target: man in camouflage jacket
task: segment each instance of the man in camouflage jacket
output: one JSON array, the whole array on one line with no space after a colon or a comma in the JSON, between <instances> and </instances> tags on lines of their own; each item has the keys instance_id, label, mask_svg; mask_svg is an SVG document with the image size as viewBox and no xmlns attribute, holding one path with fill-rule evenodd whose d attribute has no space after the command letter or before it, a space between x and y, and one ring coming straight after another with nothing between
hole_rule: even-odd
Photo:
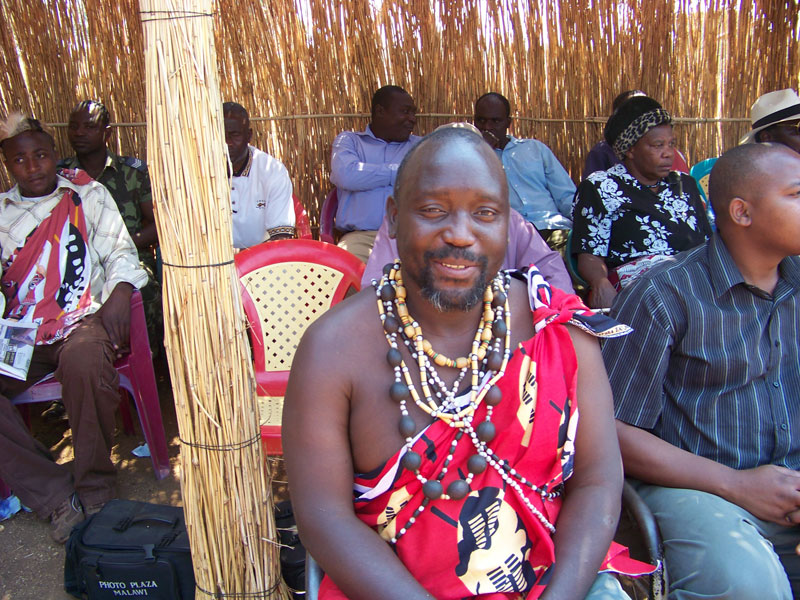
<instances>
[{"instance_id":1,"label":"man in camouflage jacket","mask_svg":"<svg viewBox=\"0 0 800 600\"><path fill-rule=\"evenodd\" d=\"M108 150L107 145L111 134L109 113L104 105L96 101L86 100L76 105L70 115L68 123L68 138L76 155L61 161L58 165L64 169L82 169L109 190L117 206L130 235L136 245L141 265L148 273L150 279L147 285L141 290L151 348L156 352L160 346L163 334L160 282L156 278L156 260L155 253L158 243L151 194L151 186L146 164L137 158L116 155Z\"/></svg>"}]
</instances>

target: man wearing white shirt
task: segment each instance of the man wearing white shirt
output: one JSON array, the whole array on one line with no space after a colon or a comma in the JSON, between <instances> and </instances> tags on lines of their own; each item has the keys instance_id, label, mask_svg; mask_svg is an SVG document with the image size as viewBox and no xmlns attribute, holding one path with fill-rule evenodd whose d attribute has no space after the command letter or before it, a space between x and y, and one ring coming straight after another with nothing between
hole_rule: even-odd
<instances>
[{"instance_id":1,"label":"man wearing white shirt","mask_svg":"<svg viewBox=\"0 0 800 600\"><path fill-rule=\"evenodd\" d=\"M233 244L235 248L242 249L267 241L295 237L295 218L292 194L292 184L287 170L281 162L250 144L252 133L248 112L239 103L225 102L223 106L226 139L232 167L231 192L233 230Z\"/></svg>"}]
</instances>

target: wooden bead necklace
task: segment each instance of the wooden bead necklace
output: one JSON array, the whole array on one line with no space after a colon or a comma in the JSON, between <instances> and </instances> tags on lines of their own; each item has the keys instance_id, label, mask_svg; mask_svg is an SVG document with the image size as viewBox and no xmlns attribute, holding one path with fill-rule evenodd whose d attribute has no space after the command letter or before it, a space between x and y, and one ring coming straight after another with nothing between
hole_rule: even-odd
<instances>
[{"instance_id":1,"label":"wooden bead necklace","mask_svg":"<svg viewBox=\"0 0 800 600\"><path fill-rule=\"evenodd\" d=\"M394 381L389 390L390 396L399 406L401 414L399 430L405 441L401 466L413 472L422 485L424 498L405 526L396 531L390 542L395 543L417 519L431 500L463 499L471 490L470 485L474 477L490 466L496 470L504 481L516 491L528 509L553 533L555 528L523 493L522 486L532 489L546 500L560 496L560 491L550 492L537 486L520 475L503 459L499 458L487 445L496 436L496 428L491 421L492 409L502 400L502 392L495 384L504 375L511 352L510 345L511 333L508 294L510 279L507 274L498 273L484 292L484 309L474 338L469 356L452 359L434 351L429 341L424 339L420 325L409 316L405 300L406 292L402 278L400 260L396 259L393 264L386 265L381 282L373 281L376 290L378 309L388 344L387 360L394 372ZM440 472L434 480L426 478L419 472L423 457L412 449L417 425L406 409L409 396L422 411L457 430ZM445 491L441 482L447 473L458 443L466 432L477 452L467 462L467 478L452 480ZM418 393L398 346L398 335L419 366L422 397ZM461 369L450 390L444 383L436 370L436 366ZM455 396L470 366L472 373L468 402ZM472 423L477 407L485 400L487 406L485 419L474 428Z\"/></svg>"}]
</instances>

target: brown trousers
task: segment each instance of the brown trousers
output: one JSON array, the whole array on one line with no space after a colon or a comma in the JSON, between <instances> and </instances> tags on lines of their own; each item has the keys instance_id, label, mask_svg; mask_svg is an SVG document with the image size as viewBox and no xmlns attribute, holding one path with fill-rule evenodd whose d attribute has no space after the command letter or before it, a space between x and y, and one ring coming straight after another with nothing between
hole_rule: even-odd
<instances>
[{"instance_id":1,"label":"brown trousers","mask_svg":"<svg viewBox=\"0 0 800 600\"><path fill-rule=\"evenodd\" d=\"M98 317L89 316L63 341L35 348L26 382L0 375L0 475L24 504L45 518L75 490L84 506L105 502L115 497L116 470L110 458L115 422L115 412L119 401L118 374L113 365L115 354L106 331ZM72 471L55 463L48 449L32 437L21 416L10 400L52 371L62 386L62 397L71 427L75 458Z\"/></svg>"}]
</instances>

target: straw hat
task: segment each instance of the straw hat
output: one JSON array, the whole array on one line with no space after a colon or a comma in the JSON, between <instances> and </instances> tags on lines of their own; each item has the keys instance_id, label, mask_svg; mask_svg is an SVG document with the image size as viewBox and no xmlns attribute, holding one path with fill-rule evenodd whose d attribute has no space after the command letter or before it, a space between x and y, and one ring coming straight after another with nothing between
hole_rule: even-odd
<instances>
[{"instance_id":1,"label":"straw hat","mask_svg":"<svg viewBox=\"0 0 800 600\"><path fill-rule=\"evenodd\" d=\"M800 119L800 96L790 88L764 94L758 98L751 108L751 116L752 130L740 140L739 144L755 143L755 137L758 132L778 123Z\"/></svg>"}]
</instances>

